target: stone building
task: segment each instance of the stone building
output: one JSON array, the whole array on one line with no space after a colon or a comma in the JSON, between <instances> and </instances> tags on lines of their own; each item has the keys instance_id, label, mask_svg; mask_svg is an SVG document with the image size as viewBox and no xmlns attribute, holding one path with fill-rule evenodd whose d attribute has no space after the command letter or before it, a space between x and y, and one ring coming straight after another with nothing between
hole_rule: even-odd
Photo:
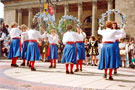
<instances>
[{"instance_id":1,"label":"stone building","mask_svg":"<svg viewBox=\"0 0 135 90\"><path fill-rule=\"evenodd\" d=\"M101 14L106 12L109 9L116 9L127 15L127 20L130 20L128 21L127 22L127 34L131 36L133 36L135 35L135 31L133 34L133 29L135 26L135 17L133 7L135 7L135 1L133 0L95 0L59 0L61 1L56 4L55 3L56 0L52 0L52 1L55 5L54 7L55 13L56 21L60 19L62 15L72 15L76 17L81 21L83 30L87 33L87 37L88 36L92 35L97 36L98 23L98 19L101 18ZM39 0L3 0L3 2L5 6L5 10L4 19L7 25L8 24L12 24L10 23L14 21L18 22L19 25L24 24L28 25L29 26L32 21L33 17L40 9L43 5L42 6L39 2ZM114 16L115 15L109 15L108 18L108 20L115 20L121 23L120 20L120 18L116 15L115 19ZM42 3L46 1L47 0L41 0Z\"/></svg>"}]
</instances>

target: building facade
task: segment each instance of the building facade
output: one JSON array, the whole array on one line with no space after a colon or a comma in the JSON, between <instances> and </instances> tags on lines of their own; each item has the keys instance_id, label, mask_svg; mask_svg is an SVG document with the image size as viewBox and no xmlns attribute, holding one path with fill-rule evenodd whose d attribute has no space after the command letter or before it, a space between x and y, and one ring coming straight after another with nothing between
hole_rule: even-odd
<instances>
[{"instance_id":1,"label":"building facade","mask_svg":"<svg viewBox=\"0 0 135 90\"><path fill-rule=\"evenodd\" d=\"M123 6L122 6L124 2L127 1L128 3L128 0L126 0L123 2L123 0L59 0L61 1L56 4L55 3L56 0L53 0L51 1L55 4L54 6L56 21L57 21L64 15L71 15L77 18L81 21L83 30L86 32L87 36L88 36L92 35L97 36L98 23L98 19L101 18L101 14L106 12L107 10L111 9L115 9L119 10L127 15L129 14L123 11L125 7ZM5 6L5 12L4 17L5 23L10 25L13 21L16 21L19 25L24 24L28 25L30 28L30 25L32 21L34 15L38 12L39 12L40 8L40 7L44 6L39 3L39 0L4 0L4 2L3 2ZM118 16L114 17L114 15L109 15L108 18L108 20L118 20L118 22L120 22L120 18ZM130 31L132 31L129 26L126 28ZM135 34L131 33L133 34L127 33L131 36L134 36ZM42 4L47 0L41 0ZM129 0L130 1L135 1L133 0ZM119 3L122 4L122 5L119 5ZM126 11L130 12L128 10ZM131 8L127 8L129 9ZM126 24L128 25L130 24Z\"/></svg>"}]
</instances>

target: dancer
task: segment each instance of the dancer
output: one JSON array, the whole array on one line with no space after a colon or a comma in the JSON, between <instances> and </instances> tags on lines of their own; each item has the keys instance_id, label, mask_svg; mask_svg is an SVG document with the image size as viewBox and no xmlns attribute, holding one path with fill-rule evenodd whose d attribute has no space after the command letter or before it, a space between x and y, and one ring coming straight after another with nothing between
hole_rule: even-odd
<instances>
[{"instance_id":1,"label":"dancer","mask_svg":"<svg viewBox=\"0 0 135 90\"><path fill-rule=\"evenodd\" d=\"M120 64L120 62L116 60L116 54L115 47L114 43L116 39L116 35L120 35L124 32L123 28L122 30L114 30L110 29L112 28L112 23L111 21L107 21L106 24L106 29L102 30L99 28L98 33L99 34L103 36L103 40L102 38L104 44L103 45L101 52L101 55L99 64L98 69L103 70L103 69L105 70L104 77L105 78L107 78L107 71L109 68L109 80L113 80L112 73L112 71L115 67L116 69L119 68Z\"/></svg>"},{"instance_id":2,"label":"dancer","mask_svg":"<svg viewBox=\"0 0 135 90\"><path fill-rule=\"evenodd\" d=\"M21 66L25 66L26 56L27 47L29 42L28 39L27 29L28 29L26 25L22 24L24 25L21 25L22 34L21 35L22 49L22 55L21 55L23 60L23 64L22 62ZM28 66L28 61L27 64Z\"/></svg>"},{"instance_id":3,"label":"dancer","mask_svg":"<svg viewBox=\"0 0 135 90\"><path fill-rule=\"evenodd\" d=\"M56 59L58 59L58 53L57 48L58 40L58 36L55 29L52 29L51 31L51 35L46 32L45 33L42 37L48 36L46 37L48 37L49 45L47 52L47 54L46 55L48 56L48 60L49 59L51 64L50 64L49 68L56 68ZM53 64L54 61L54 66Z\"/></svg>"},{"instance_id":4,"label":"dancer","mask_svg":"<svg viewBox=\"0 0 135 90\"><path fill-rule=\"evenodd\" d=\"M121 35L116 35L117 39L116 39L114 44L116 49L115 48L116 52L116 60L120 62L120 64L119 62L120 66L122 66L121 63L120 53L119 46L119 39L124 38L126 34L124 33L126 32L122 33ZM120 30L118 27L117 22L114 22L113 20L112 25L112 29L115 30ZM116 76L117 72L117 69L114 69L114 73Z\"/></svg>"},{"instance_id":5,"label":"dancer","mask_svg":"<svg viewBox=\"0 0 135 90\"><path fill-rule=\"evenodd\" d=\"M85 61L85 52L84 39L86 38L86 34L82 31L80 27L77 27L78 39L76 42L77 54L77 61L76 68L75 72L78 72L79 71L79 67L78 67L80 63L80 71L83 71L82 70L82 64L84 59Z\"/></svg>"},{"instance_id":6,"label":"dancer","mask_svg":"<svg viewBox=\"0 0 135 90\"><path fill-rule=\"evenodd\" d=\"M16 64L18 57L21 57L21 43L20 39L21 31L17 28L18 24L15 22L14 21L11 25L10 38L11 38L10 47L8 55L8 59L12 59L11 66L14 67L18 67L18 65Z\"/></svg>"},{"instance_id":7,"label":"dancer","mask_svg":"<svg viewBox=\"0 0 135 90\"><path fill-rule=\"evenodd\" d=\"M75 43L77 39L77 33L72 31L73 28L71 24L68 24L66 27L67 32L64 34L63 38L62 42L63 40L63 44L65 44L64 51L63 49L62 61L60 62L65 63L66 69L66 74L70 74L68 73L74 74L73 69L74 63L75 65L77 61L76 60L76 52L77 54ZM70 63L70 69L71 69L69 73L68 67Z\"/></svg>"},{"instance_id":8,"label":"dancer","mask_svg":"<svg viewBox=\"0 0 135 90\"><path fill-rule=\"evenodd\" d=\"M31 29L27 31L29 42L28 44L26 56L26 60L30 61L30 63L29 63L31 67L31 71L36 71L35 67L34 66L36 60L40 60L41 58L38 45L38 41L40 40L41 36L40 32L36 30L35 29L37 25L38 24L32 23L31 25Z\"/></svg>"}]
</instances>

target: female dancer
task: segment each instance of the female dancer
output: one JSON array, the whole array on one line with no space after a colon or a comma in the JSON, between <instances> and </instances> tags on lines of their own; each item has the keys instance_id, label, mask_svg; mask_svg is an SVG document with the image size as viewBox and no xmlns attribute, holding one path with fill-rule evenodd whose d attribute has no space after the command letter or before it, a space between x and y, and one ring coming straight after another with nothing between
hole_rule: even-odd
<instances>
[{"instance_id":1,"label":"female dancer","mask_svg":"<svg viewBox=\"0 0 135 90\"><path fill-rule=\"evenodd\" d=\"M29 62L30 60L31 71L36 71L36 68L35 70L34 66L36 60L40 60L41 58L39 50L38 43L37 41L40 40L41 36L40 32L36 30L35 29L37 25L38 24L33 23L31 24L31 28L28 32L27 30L28 38L29 40L27 41L29 41L27 49L26 58Z\"/></svg>"},{"instance_id":2,"label":"female dancer","mask_svg":"<svg viewBox=\"0 0 135 90\"><path fill-rule=\"evenodd\" d=\"M120 55L119 44L119 39L124 38L126 34L124 33L126 32L123 33L120 35L115 36L118 38L116 39L114 44L116 49L115 48L116 52L116 60L120 62L120 63L119 63L121 67L121 61ZM112 22L112 29L115 30L119 30L117 23L118 22ZM117 74L117 69L114 69L114 74Z\"/></svg>"},{"instance_id":3,"label":"female dancer","mask_svg":"<svg viewBox=\"0 0 135 90\"><path fill-rule=\"evenodd\" d=\"M23 46L22 47L22 54L23 64L22 62L21 66L25 66L26 56L27 47L29 42L28 43L28 38L27 29L28 29L26 25L22 24L24 25L21 25L22 32L21 37L21 41ZM27 62L27 64L28 64L28 63Z\"/></svg>"},{"instance_id":4,"label":"female dancer","mask_svg":"<svg viewBox=\"0 0 135 90\"><path fill-rule=\"evenodd\" d=\"M116 69L119 68L120 64L120 62L116 60L116 54L115 47L114 43L116 39L116 35L120 35L125 31L123 30L114 30L110 29L112 28L112 23L111 21L107 21L106 24L106 29L102 30L99 28L98 33L99 34L103 36L103 40L102 38L103 43L104 43L101 51L101 55L99 64L98 69L103 70L103 69L105 70L104 77L105 78L107 78L107 71L109 68L109 80L113 80L112 73L112 71L115 67Z\"/></svg>"},{"instance_id":5,"label":"female dancer","mask_svg":"<svg viewBox=\"0 0 135 90\"><path fill-rule=\"evenodd\" d=\"M80 71L83 71L82 70L82 64L84 59L85 61L85 52L84 39L86 38L86 34L83 32L82 31L80 27L77 27L78 39L76 42L77 54L77 61L76 68L75 72L78 72L79 71L79 67L78 67L80 63Z\"/></svg>"},{"instance_id":6,"label":"female dancer","mask_svg":"<svg viewBox=\"0 0 135 90\"><path fill-rule=\"evenodd\" d=\"M21 56L21 43L20 39L21 31L16 27L19 25L15 22L14 21L11 25L10 38L11 38L10 47L8 55L8 59L12 59L12 61L11 66L14 67L18 67L18 64L17 66L16 62L19 56L20 58Z\"/></svg>"},{"instance_id":7,"label":"female dancer","mask_svg":"<svg viewBox=\"0 0 135 90\"><path fill-rule=\"evenodd\" d=\"M52 29L51 31L51 35L46 33L46 31L42 37L48 36L46 37L48 37L49 45L47 52L48 59L50 60L51 66L50 64L49 68L56 68L56 59L58 59L58 53L57 48L58 40L58 36L55 29ZM53 67L53 63L54 61L54 65Z\"/></svg>"},{"instance_id":8,"label":"female dancer","mask_svg":"<svg viewBox=\"0 0 135 90\"><path fill-rule=\"evenodd\" d=\"M74 64L77 62L76 59L76 51L77 53L75 43L76 43L77 37L77 33L72 31L72 29L73 29L71 24L68 24L66 27L67 32L64 34L63 38L62 42L63 40L63 44L65 44L64 51L63 49L62 61L60 62L65 63L66 69L66 74L70 74L69 73L68 67L70 63L70 70L71 68L70 73L73 74L74 74L73 69Z\"/></svg>"}]
</instances>

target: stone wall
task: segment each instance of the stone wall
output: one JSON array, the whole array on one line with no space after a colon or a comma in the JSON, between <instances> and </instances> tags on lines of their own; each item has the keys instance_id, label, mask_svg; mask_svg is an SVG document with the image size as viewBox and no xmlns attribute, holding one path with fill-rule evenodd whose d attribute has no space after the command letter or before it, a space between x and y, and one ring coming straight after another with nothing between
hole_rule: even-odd
<instances>
[{"instance_id":1,"label":"stone wall","mask_svg":"<svg viewBox=\"0 0 135 90\"><path fill-rule=\"evenodd\" d=\"M116 10L118 10L127 16L127 24L126 31L127 35L131 37L135 37L135 0L116 0L115 6ZM115 18L117 22L118 20L119 24L121 22L121 18L119 17L118 16L117 14Z\"/></svg>"},{"instance_id":2,"label":"stone wall","mask_svg":"<svg viewBox=\"0 0 135 90\"><path fill-rule=\"evenodd\" d=\"M4 12L4 21L7 22L5 23L9 25L13 22L16 22L17 19L15 18L17 17L16 14L16 10L7 10L5 11Z\"/></svg>"}]
</instances>

